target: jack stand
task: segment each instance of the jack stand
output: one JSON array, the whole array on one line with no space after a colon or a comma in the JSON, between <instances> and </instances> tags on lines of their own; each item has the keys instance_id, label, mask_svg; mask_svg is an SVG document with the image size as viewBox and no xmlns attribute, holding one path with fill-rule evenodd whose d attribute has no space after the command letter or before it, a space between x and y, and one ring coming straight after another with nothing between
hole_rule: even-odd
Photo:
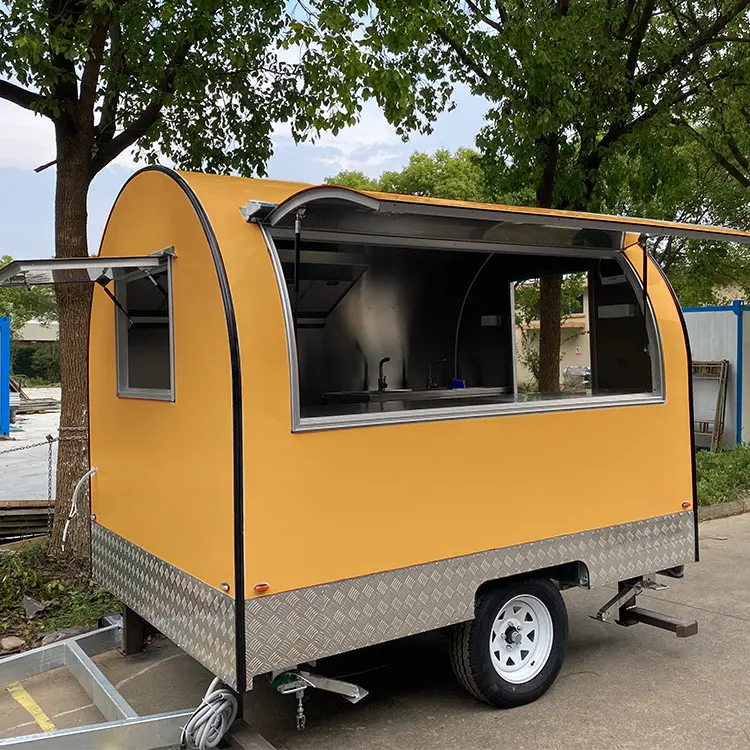
<instances>
[{"instance_id":1,"label":"jack stand","mask_svg":"<svg viewBox=\"0 0 750 750\"><path fill-rule=\"evenodd\" d=\"M636 606L637 596L642 593L644 589L661 590L668 587L656 582L654 576L650 575L618 582L618 593L605 603L593 618L603 622L612 622L613 611L618 608L618 619L614 621L619 625L627 627L640 623L667 630L676 634L678 638L687 637L697 634L698 626L696 621L686 622L664 614Z\"/></svg>"},{"instance_id":2,"label":"jack stand","mask_svg":"<svg viewBox=\"0 0 750 750\"><path fill-rule=\"evenodd\" d=\"M644 576L642 583L644 589L649 589L653 591L659 591L668 589L669 585L661 582L657 580L655 574L651 574L647 576Z\"/></svg>"},{"instance_id":3,"label":"jack stand","mask_svg":"<svg viewBox=\"0 0 750 750\"><path fill-rule=\"evenodd\" d=\"M618 593L606 602L592 618L604 622L612 622L613 611L618 607L622 616L622 610L635 604L637 595L641 593L643 589L643 582L641 578L618 582Z\"/></svg>"},{"instance_id":4,"label":"jack stand","mask_svg":"<svg viewBox=\"0 0 750 750\"><path fill-rule=\"evenodd\" d=\"M271 685L276 688L278 692L284 695L294 694L297 698L296 721L297 729L301 731L306 727L306 719L303 702L305 697L305 691L309 688L314 688L338 694L353 704L358 702L368 695L368 691L352 683L295 669L272 673L272 680Z\"/></svg>"}]
</instances>

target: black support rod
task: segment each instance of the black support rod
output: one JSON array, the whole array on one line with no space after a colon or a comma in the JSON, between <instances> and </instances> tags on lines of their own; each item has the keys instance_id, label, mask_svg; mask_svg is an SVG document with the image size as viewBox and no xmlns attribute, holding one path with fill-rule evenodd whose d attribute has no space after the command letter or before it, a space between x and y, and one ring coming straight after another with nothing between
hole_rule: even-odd
<instances>
[{"instance_id":1,"label":"black support rod","mask_svg":"<svg viewBox=\"0 0 750 750\"><path fill-rule=\"evenodd\" d=\"M648 352L649 341L648 332L648 261L647 238L643 237L642 239L643 257L643 274L642 279L643 301L644 344L645 351Z\"/></svg>"},{"instance_id":2,"label":"black support rod","mask_svg":"<svg viewBox=\"0 0 750 750\"><path fill-rule=\"evenodd\" d=\"M304 209L298 209L295 215L294 236L294 255L293 288L293 327L296 339L298 327L299 284L300 278L300 260L301 252L300 248L301 242L301 229L302 219L304 215Z\"/></svg>"},{"instance_id":3,"label":"black support rod","mask_svg":"<svg viewBox=\"0 0 750 750\"><path fill-rule=\"evenodd\" d=\"M129 315L127 311L112 292L111 292L107 286L108 280L97 280L97 282L112 301L116 307L125 317L128 321L131 326L135 323Z\"/></svg>"}]
</instances>

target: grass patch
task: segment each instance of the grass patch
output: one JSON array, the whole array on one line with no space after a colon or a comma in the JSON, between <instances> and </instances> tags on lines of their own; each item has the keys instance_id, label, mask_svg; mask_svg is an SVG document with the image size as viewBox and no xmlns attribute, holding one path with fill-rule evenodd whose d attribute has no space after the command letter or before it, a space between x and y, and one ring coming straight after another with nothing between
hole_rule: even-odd
<instances>
[{"instance_id":1,"label":"grass patch","mask_svg":"<svg viewBox=\"0 0 750 750\"><path fill-rule=\"evenodd\" d=\"M24 377L23 378L22 384L24 388L29 387L31 388L36 387L60 387L60 383L55 381L40 377Z\"/></svg>"},{"instance_id":2,"label":"grass patch","mask_svg":"<svg viewBox=\"0 0 750 750\"><path fill-rule=\"evenodd\" d=\"M750 490L750 445L742 445L716 453L705 451L698 452L696 458L698 485L698 501L701 506L710 505L737 500Z\"/></svg>"},{"instance_id":3,"label":"grass patch","mask_svg":"<svg viewBox=\"0 0 750 750\"><path fill-rule=\"evenodd\" d=\"M17 550L0 552L0 636L15 635L26 640L27 647L34 646L43 633L63 628L94 626L101 615L120 611L121 603L105 591L96 587L90 579L85 563L49 558L46 553L47 542L30 542ZM45 605L45 609L30 620L26 619L21 603L24 595L32 597Z\"/></svg>"}]
</instances>

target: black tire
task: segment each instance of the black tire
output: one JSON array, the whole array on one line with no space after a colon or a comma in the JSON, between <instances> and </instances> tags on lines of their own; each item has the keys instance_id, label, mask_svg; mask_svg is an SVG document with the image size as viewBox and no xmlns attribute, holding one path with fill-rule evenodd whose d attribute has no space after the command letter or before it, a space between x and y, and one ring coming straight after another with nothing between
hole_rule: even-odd
<instances>
[{"instance_id":1,"label":"black tire","mask_svg":"<svg viewBox=\"0 0 750 750\"><path fill-rule=\"evenodd\" d=\"M530 703L544 694L553 683L558 674L563 662L568 636L568 620L565 604L556 586L549 579L532 579L523 581L512 582L480 595L477 600L475 620L455 625L451 637L451 663L457 678L470 694L495 707L510 708ZM551 619L552 631L552 642L543 667L525 682L510 682L503 678L494 665L490 645L493 626L497 617L508 602L521 595L533 597L544 605ZM513 629L508 629L503 637L513 638ZM505 652L493 650L501 659Z\"/></svg>"}]
</instances>

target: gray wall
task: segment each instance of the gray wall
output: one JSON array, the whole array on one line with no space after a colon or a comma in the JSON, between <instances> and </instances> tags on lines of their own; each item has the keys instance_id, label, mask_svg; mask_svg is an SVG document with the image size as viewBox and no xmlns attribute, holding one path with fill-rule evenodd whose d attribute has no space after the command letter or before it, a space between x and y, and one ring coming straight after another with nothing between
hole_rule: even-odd
<instances>
[{"instance_id":1,"label":"gray wall","mask_svg":"<svg viewBox=\"0 0 750 750\"><path fill-rule=\"evenodd\" d=\"M732 310L713 310L709 309L698 311L683 311L688 331L693 361L726 359L730 362L728 379L724 435L724 443L729 446L736 443L737 363L737 317ZM713 420L716 404L717 381L694 379L693 390L695 420ZM697 438L697 445L702 446L707 445L707 441Z\"/></svg>"}]
</instances>

